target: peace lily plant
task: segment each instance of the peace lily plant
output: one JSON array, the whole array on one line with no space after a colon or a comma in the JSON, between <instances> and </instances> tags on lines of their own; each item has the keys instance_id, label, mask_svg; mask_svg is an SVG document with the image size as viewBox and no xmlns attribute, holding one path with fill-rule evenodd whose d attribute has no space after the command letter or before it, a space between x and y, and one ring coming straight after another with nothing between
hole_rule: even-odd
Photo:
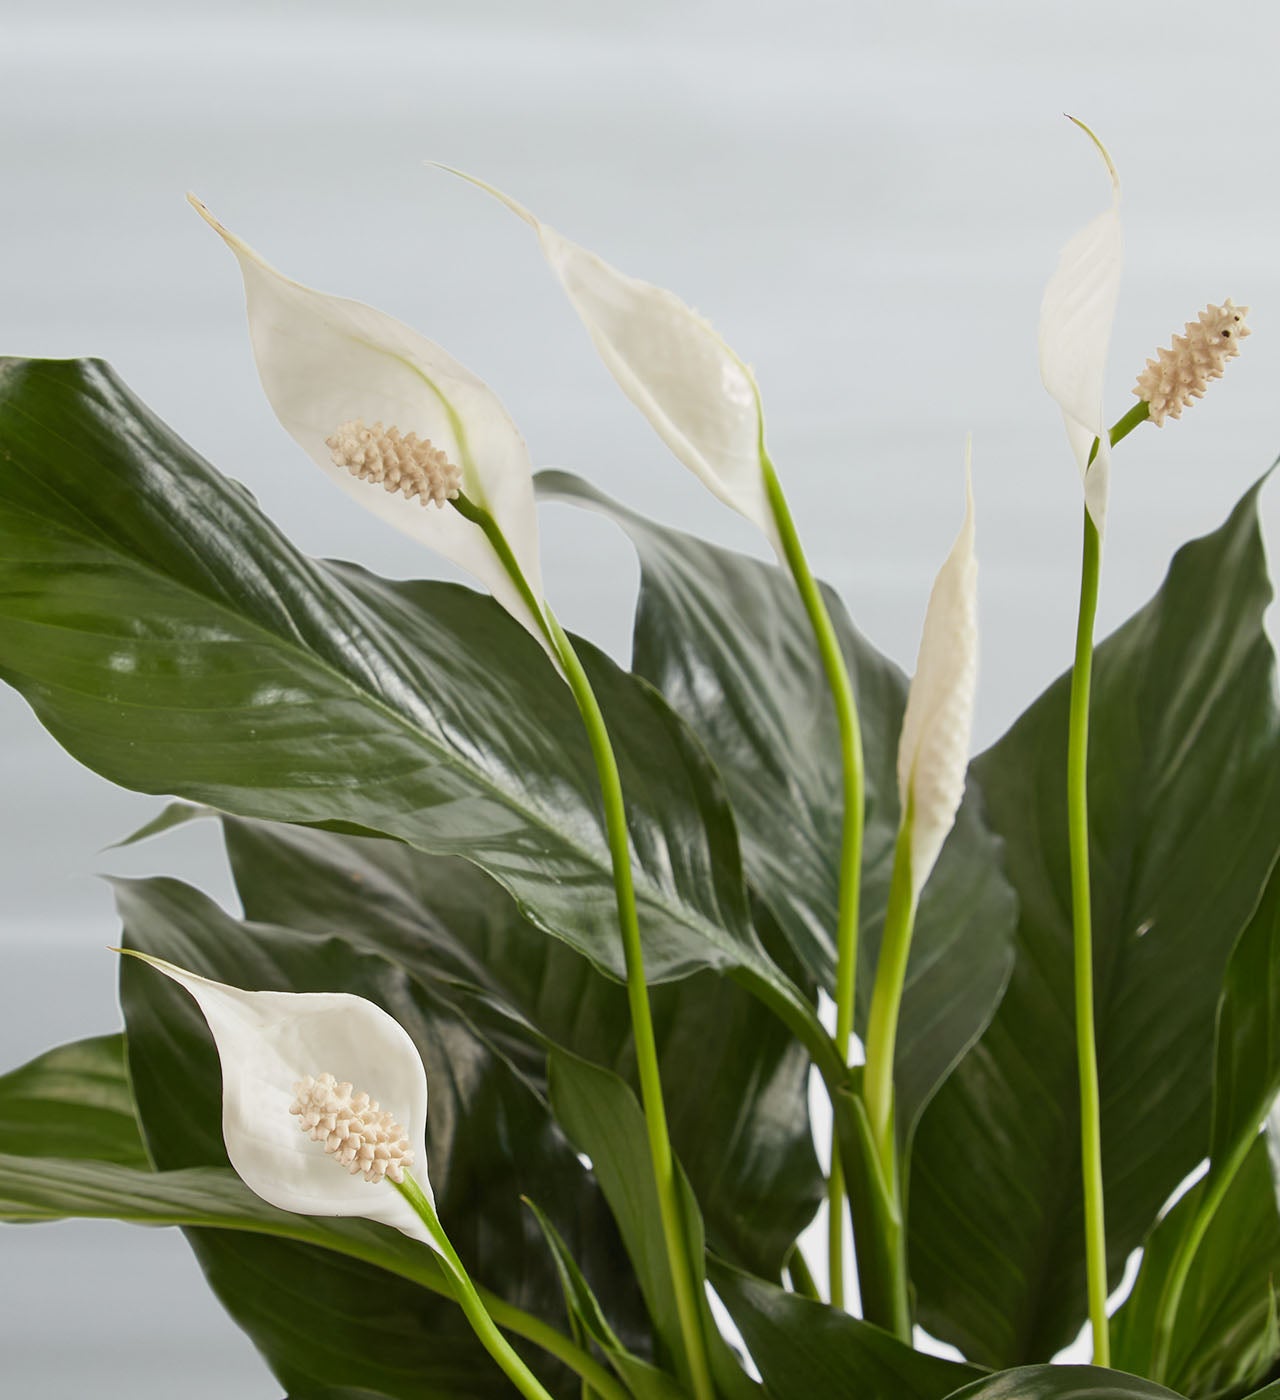
<instances>
[{"instance_id":1,"label":"peace lily plant","mask_svg":"<svg viewBox=\"0 0 1280 1400\"><path fill-rule=\"evenodd\" d=\"M812 572L766 440L761 392L744 359L679 298L607 264L486 184L529 228L611 374L672 454L766 536L777 565L715 547L645 517L565 472L534 474L525 441L492 389L444 349L383 312L294 283L192 201L236 255L261 384L282 425L333 485L482 584L405 583L298 553L245 492L181 442L99 362L5 361L0 380L0 670L61 744L110 781L177 798L131 841L195 820L219 823L243 918L176 880L120 881L122 1032L57 1048L0 1079L0 1217L17 1223L95 1216L183 1227L213 1288L292 1397L473 1397L934 1400L1280 1396L1280 1224L1273 1111L1280 1080L1280 726L1263 613L1270 596L1253 486L1223 525L1181 549L1153 602L1095 649L1094 624L1114 447L1140 424L1176 419L1239 352L1247 308L1212 304L1138 374L1135 408L1107 427L1104 370L1120 286L1119 178L1097 138L1112 184L1111 205L1067 245L1041 306L1040 364L1083 479L1084 548L1075 663L991 749L970 760L978 649L975 485L966 452L963 524L929 594L913 680L875 651ZM535 503L540 496L605 513L634 541L642 573L630 672L561 628L543 587ZM812 1070L830 1107L832 1146L820 1164L807 1105ZM827 1219L821 1267L798 1241L819 1210ZM1054 1360L1086 1327L1092 1367ZM845 1221L852 1223L858 1290L844 1274ZM281 451L297 490L327 490Z\"/></svg>"}]
</instances>

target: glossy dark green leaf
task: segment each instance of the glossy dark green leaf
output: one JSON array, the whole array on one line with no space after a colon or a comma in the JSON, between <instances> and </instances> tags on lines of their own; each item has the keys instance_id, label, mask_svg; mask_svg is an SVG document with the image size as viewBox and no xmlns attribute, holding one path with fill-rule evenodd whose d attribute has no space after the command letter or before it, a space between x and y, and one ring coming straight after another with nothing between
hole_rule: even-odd
<instances>
[{"instance_id":1,"label":"glossy dark green leaf","mask_svg":"<svg viewBox=\"0 0 1280 1400\"><path fill-rule=\"evenodd\" d=\"M137 1124L126 1068L123 1036L117 1034L92 1038L55 1048L0 1078L0 1150L8 1154L94 1160L141 1167L150 1166Z\"/></svg>"},{"instance_id":2,"label":"glossy dark green leaf","mask_svg":"<svg viewBox=\"0 0 1280 1400\"><path fill-rule=\"evenodd\" d=\"M436 853L465 855L509 889L534 924L564 939L614 975L623 969L596 771L568 690L526 632L490 599L450 584L386 582L351 566L319 564L300 555L260 513L247 492L215 471L139 403L105 366L95 363L4 360L0 372L0 674L23 693L54 737L96 772L140 791L170 793L245 815L384 832ZM637 892L649 972L657 981L705 967L749 966L778 981L751 928L732 821L718 781L698 746L659 697L584 644L584 658L616 741L628 801Z\"/></svg>"},{"instance_id":3,"label":"glossy dark green leaf","mask_svg":"<svg viewBox=\"0 0 1280 1400\"><path fill-rule=\"evenodd\" d=\"M532 1201L529 1205L538 1221L557 1266L567 1307L580 1335L588 1338L601 1348L636 1400L681 1400L685 1393L672 1377L627 1352L613 1330L563 1238L554 1225Z\"/></svg>"},{"instance_id":4,"label":"glossy dark green leaf","mask_svg":"<svg viewBox=\"0 0 1280 1400\"><path fill-rule=\"evenodd\" d=\"M634 1051L625 989L601 975L568 946L538 934L499 886L474 867L450 858L431 857L400 843L266 823L226 820L227 845L240 898L248 917L323 934L338 931L352 944L391 957L417 977L454 984L451 993L506 1056L534 1081L543 1077L544 1049L529 1027L547 1040L618 1073L634 1085ZM823 1186L813 1149L807 1102L808 1058L773 1015L736 985L712 972L653 989L651 997L672 1138L702 1207L713 1249L759 1274L779 1276L783 1257L815 1211Z\"/></svg>"},{"instance_id":5,"label":"glossy dark green leaf","mask_svg":"<svg viewBox=\"0 0 1280 1400\"><path fill-rule=\"evenodd\" d=\"M642 574L633 664L696 730L724 779L736 815L749 881L769 906L803 965L830 992L834 982L838 855L843 814L839 750L834 711L807 619L790 576L773 566L717 547L638 516L571 475L549 471L538 478L540 496L601 510L627 530L640 555ZM1000 868L999 845L983 822L978 786L971 782L954 829L921 901L901 1018L895 1072L899 1125L904 1134L947 1073L989 1021L1009 974L1016 903ZM837 597L825 594L856 687L866 755L866 811L857 1024L860 1031L868 1009L899 816L895 757L906 695L906 677L855 631Z\"/></svg>"},{"instance_id":6,"label":"glossy dark green leaf","mask_svg":"<svg viewBox=\"0 0 1280 1400\"><path fill-rule=\"evenodd\" d=\"M1173 1321L1172 1342L1163 1379L1191 1396L1208 1396L1230 1387L1247 1387L1263 1381L1280 1351L1274 1325L1280 1280L1280 1212L1277 1208L1276 1186L1264 1139L1259 1136L1216 1211L1197 1250ZM1113 1321L1113 1365L1141 1375L1152 1375L1157 1316L1175 1252L1205 1194L1204 1180L1179 1200L1148 1238L1135 1288Z\"/></svg>"},{"instance_id":7,"label":"glossy dark green leaf","mask_svg":"<svg viewBox=\"0 0 1280 1400\"><path fill-rule=\"evenodd\" d=\"M1180 550L1157 597L1097 649L1089 769L1097 1031L1100 1066L1108 1260L1113 1284L1178 1182L1204 1157L1209 1144L1212 1047L1219 991L1231 948L1254 906L1280 843L1280 731L1274 697L1274 661L1261 621L1270 596L1253 489L1218 531ZM1076 1333L1086 1314L1065 784L1068 678L1062 677L975 766L1022 907L1015 974L994 1023L925 1113L915 1145L909 1219L912 1274L925 1327L978 1362L999 1366L1049 1358Z\"/></svg>"},{"instance_id":8,"label":"glossy dark green leaf","mask_svg":"<svg viewBox=\"0 0 1280 1400\"><path fill-rule=\"evenodd\" d=\"M1185 1400L1175 1392L1145 1380L1108 1370L1086 1366L1053 1366L1042 1365L1014 1368L973 1383L955 1392L945 1400Z\"/></svg>"},{"instance_id":9,"label":"glossy dark green leaf","mask_svg":"<svg viewBox=\"0 0 1280 1400\"><path fill-rule=\"evenodd\" d=\"M1238 1142L1254 1136L1280 1090L1280 862L1273 869L1259 905L1237 942L1228 964L1218 1018L1214 1073L1213 1124L1210 1148L1211 1174L1223 1169Z\"/></svg>"},{"instance_id":10,"label":"glossy dark green leaf","mask_svg":"<svg viewBox=\"0 0 1280 1400\"><path fill-rule=\"evenodd\" d=\"M556 1049L550 1055L551 1094L555 1114L576 1146L590 1158L597 1181L612 1209L651 1314L682 1378L687 1378L681 1336L642 1109L629 1088L615 1074ZM716 1385L727 1400L759 1395L759 1387L745 1375L719 1334L704 1303L704 1330ZM686 1234L693 1261L697 1288L701 1293L705 1278L703 1225L684 1173L676 1167Z\"/></svg>"},{"instance_id":11,"label":"glossy dark green leaf","mask_svg":"<svg viewBox=\"0 0 1280 1400\"><path fill-rule=\"evenodd\" d=\"M912 1349L886 1331L818 1302L810 1301L713 1260L710 1271L712 1283L737 1325L759 1370L771 1400L814 1400L818 1397L856 1396L858 1400L940 1400L980 1374L976 1368L938 1358Z\"/></svg>"},{"instance_id":12,"label":"glossy dark green leaf","mask_svg":"<svg viewBox=\"0 0 1280 1400\"><path fill-rule=\"evenodd\" d=\"M629 1345L642 1348L648 1332L609 1211L540 1098L507 1062L494 1054L437 988L424 986L384 958L356 951L336 936L324 939L259 923L242 925L193 890L169 880L123 883L119 895L128 943L205 975L251 988L351 991L375 1001L402 1023L422 1054L431 1088L427 1163L444 1223L473 1276L514 1305L563 1328L555 1271L538 1230L519 1200L520 1192L536 1195L567 1238ZM213 1288L285 1380L309 1362L296 1344L311 1293L320 1289L334 1316L350 1318L343 1342L352 1358L346 1371L309 1371L311 1380L367 1382L357 1364L379 1350L377 1299L387 1297L381 1281L359 1262L336 1271L302 1248L194 1232L190 1237ZM148 1147L161 1169L226 1164L220 1128L220 1072L211 1039L193 999L144 965L128 958L120 969L132 1079ZM454 1304L409 1293L395 1296L392 1314L405 1319L405 1337L424 1367L437 1338L483 1377L494 1367L470 1336Z\"/></svg>"}]
</instances>

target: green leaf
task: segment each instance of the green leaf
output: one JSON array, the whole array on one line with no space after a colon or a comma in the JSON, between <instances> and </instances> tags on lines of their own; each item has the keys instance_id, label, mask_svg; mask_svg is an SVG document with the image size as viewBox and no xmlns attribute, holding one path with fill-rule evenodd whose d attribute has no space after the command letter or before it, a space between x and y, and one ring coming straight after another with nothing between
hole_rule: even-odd
<instances>
[{"instance_id":1,"label":"green leaf","mask_svg":"<svg viewBox=\"0 0 1280 1400\"><path fill-rule=\"evenodd\" d=\"M920 1353L879 1328L823 1304L807 1300L712 1259L711 1280L747 1344L772 1400L808 1400L852 1394L860 1400L940 1400L980 1373L976 1368Z\"/></svg>"},{"instance_id":2,"label":"green leaf","mask_svg":"<svg viewBox=\"0 0 1280 1400\"><path fill-rule=\"evenodd\" d=\"M567 1308L580 1333L584 1333L604 1351L615 1369L637 1400L681 1400L685 1393L669 1375L628 1353L612 1329L591 1289L558 1230L534 1202L528 1204L539 1224L556 1263Z\"/></svg>"},{"instance_id":3,"label":"green leaf","mask_svg":"<svg viewBox=\"0 0 1280 1400\"><path fill-rule=\"evenodd\" d=\"M536 1226L520 1203L519 1193L535 1194L572 1245L627 1345L644 1353L649 1333L608 1209L544 1104L512 1066L494 1053L436 987L425 987L383 958L357 952L336 936L324 939L263 924L240 924L200 894L172 880L121 883L118 892L128 943L210 977L252 988L304 991L343 989L371 999L397 1018L422 1052L431 1092L427 1164L445 1226L472 1275L520 1309L562 1326L555 1273ZM317 1381L369 1384L360 1359L379 1354L382 1309L413 1319L405 1334L424 1367L437 1338L482 1377L494 1370L450 1301L384 1294L381 1281L357 1262L337 1270L302 1247L195 1232L188 1235L215 1292L262 1350L284 1383L297 1372ZM164 1170L227 1163L220 1130L221 1088L216 1052L195 1001L135 959L123 959L120 973L131 1069L141 1122L154 1160ZM347 1347L347 1369L313 1369L297 1339L312 1330L308 1299L319 1291L334 1317L332 1345ZM569 1382L553 1367L550 1378L563 1387Z\"/></svg>"},{"instance_id":4,"label":"green leaf","mask_svg":"<svg viewBox=\"0 0 1280 1400\"><path fill-rule=\"evenodd\" d=\"M1241 934L1228 963L1217 1024L1214 1079L1213 1122L1210 1148L1211 1176L1226 1168L1238 1144L1252 1140L1280 1090L1280 863L1276 864L1254 915Z\"/></svg>"},{"instance_id":5,"label":"green leaf","mask_svg":"<svg viewBox=\"0 0 1280 1400\"><path fill-rule=\"evenodd\" d=\"M670 1353L683 1362L681 1332L674 1297L643 1112L631 1090L615 1075L563 1051L553 1049L549 1062L552 1103L557 1117L576 1146L589 1157L596 1178L611 1208L655 1324ZM704 1303L703 1320L715 1382L727 1400L759 1395L759 1387L747 1378L720 1335ZM705 1242L701 1217L683 1172L676 1167L687 1239L692 1257L696 1287L701 1293L705 1280Z\"/></svg>"},{"instance_id":6,"label":"green leaf","mask_svg":"<svg viewBox=\"0 0 1280 1400\"><path fill-rule=\"evenodd\" d=\"M791 578L780 569L646 520L569 474L545 471L537 478L541 497L597 509L616 521L634 541L643 566L633 662L698 733L725 781L738 823L748 879L774 914L801 963L829 993L833 988L843 796L835 715L808 621ZM901 1017L895 1068L898 1126L904 1137L936 1088L989 1021L1009 975L1016 904L1000 866L999 845L983 823L978 786L971 781L954 830L921 900ZM835 594L824 592L855 685L866 753L866 817L856 1026L865 1028L899 818L896 753L907 689L904 675L855 631Z\"/></svg>"},{"instance_id":7,"label":"green leaf","mask_svg":"<svg viewBox=\"0 0 1280 1400\"><path fill-rule=\"evenodd\" d=\"M54 737L90 768L129 788L172 794L244 815L381 832L435 853L463 855L505 885L534 925L564 939L615 977L624 967L595 769L571 695L533 640L491 600L450 584L386 582L352 566L319 564L300 555L260 513L248 493L210 468L97 363L5 360L0 372L0 676L21 691ZM699 748L660 698L584 643L583 655L616 742L628 801L638 902L650 977L662 981L700 968L748 966L794 995L760 948L750 923L733 823L717 779Z\"/></svg>"},{"instance_id":8,"label":"green leaf","mask_svg":"<svg viewBox=\"0 0 1280 1400\"><path fill-rule=\"evenodd\" d=\"M1280 1353L1280 1341L1275 1334L1276 1283L1280 1278L1280 1212L1277 1208L1276 1187L1264 1138L1259 1135L1217 1209L1195 1254L1172 1324L1172 1345L1163 1378L1191 1396L1208 1396L1228 1387L1257 1385ZM1113 1363L1118 1369L1151 1375L1159 1308L1175 1252L1202 1202L1208 1183L1203 1180L1180 1199L1147 1239L1141 1268L1132 1292L1113 1320Z\"/></svg>"},{"instance_id":9,"label":"green leaf","mask_svg":"<svg viewBox=\"0 0 1280 1400\"><path fill-rule=\"evenodd\" d=\"M1022 1367L1004 1371L955 1391L945 1400L1185 1400L1175 1392L1150 1382L1109 1370L1085 1366L1042 1366Z\"/></svg>"},{"instance_id":10,"label":"green leaf","mask_svg":"<svg viewBox=\"0 0 1280 1400\"><path fill-rule=\"evenodd\" d=\"M123 1035L114 1033L58 1047L0 1078L0 1138L9 1153L24 1156L87 1159L148 1168L147 1154L138 1129L126 1067Z\"/></svg>"},{"instance_id":11,"label":"green leaf","mask_svg":"<svg viewBox=\"0 0 1280 1400\"><path fill-rule=\"evenodd\" d=\"M476 868L456 859L429 857L401 843L229 818L225 823L228 850L241 902L249 918L325 934L339 930L352 945L390 957L421 980L452 983L449 994L531 1081L543 1080L545 1052L540 1036L635 1083L634 1050L625 988L603 977L572 949L530 927L506 892ZM711 972L652 989L651 999L672 1140L702 1206L713 1248L758 1274L778 1277L785 1254L813 1214L824 1188L813 1150L807 1100L808 1058L775 1017L735 984Z\"/></svg>"},{"instance_id":12,"label":"green leaf","mask_svg":"<svg viewBox=\"0 0 1280 1400\"><path fill-rule=\"evenodd\" d=\"M1261 621L1270 596L1253 488L1220 529L1180 550L1157 597L1096 650L1089 772L1095 987L1109 1268L1113 1284L1174 1188L1204 1156L1209 1144L1212 1046L1219 991L1230 950L1254 906L1280 843L1280 730L1274 698L1274 661ZM911 1270L925 1327L975 1360L995 1367L1047 1359L1074 1336L1086 1313L1065 779L1068 676L1055 683L975 765L1022 909L1015 973L995 1021L925 1113L915 1144L909 1215Z\"/></svg>"}]
</instances>

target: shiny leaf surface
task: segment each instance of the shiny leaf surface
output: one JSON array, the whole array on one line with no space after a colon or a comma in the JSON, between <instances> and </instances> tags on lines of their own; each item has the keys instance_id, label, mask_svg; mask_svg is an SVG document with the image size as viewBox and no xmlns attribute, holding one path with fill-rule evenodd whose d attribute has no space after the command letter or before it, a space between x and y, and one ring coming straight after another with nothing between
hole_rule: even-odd
<instances>
[{"instance_id":1,"label":"shiny leaf surface","mask_svg":"<svg viewBox=\"0 0 1280 1400\"><path fill-rule=\"evenodd\" d=\"M656 685L699 735L724 779L738 821L748 878L775 916L802 965L829 991L833 988L842 794L835 715L806 616L790 577L773 565L728 551L644 519L570 475L547 472L538 476L539 496L597 509L616 521L633 540L641 557L642 577L633 666ZM1016 903L1001 870L999 844L982 822L980 794L972 780L954 828L922 897L902 1011L895 1070L899 1121L904 1133L947 1073L988 1022L1007 979ZM899 819L896 756L907 690L904 675L855 631L838 599L828 591L827 600L856 689L868 764L857 1027L865 1025Z\"/></svg>"},{"instance_id":2,"label":"shiny leaf surface","mask_svg":"<svg viewBox=\"0 0 1280 1400\"><path fill-rule=\"evenodd\" d=\"M152 415L99 363L6 360L0 367L0 675L20 690L58 741L103 776L140 791L171 793L245 815L384 832L436 853L466 855L509 889L531 920L616 975L622 963L595 770L571 696L536 644L492 601L450 584L388 583L351 566L323 565L301 556L261 514L243 488L219 475ZM584 643L585 659L620 751L649 974L659 981L700 968L750 964L778 982L751 929L733 827L720 787L699 749L662 701Z\"/></svg>"},{"instance_id":3,"label":"shiny leaf surface","mask_svg":"<svg viewBox=\"0 0 1280 1400\"><path fill-rule=\"evenodd\" d=\"M1254 907L1280 842L1280 731L1274 697L1274 659L1261 622L1270 594L1253 489L1220 529L1180 550L1157 597L1096 650L1089 779L1096 1002L1109 1268L1113 1285L1175 1186L1202 1159L1209 1145L1212 1049L1219 990L1232 946ZM925 1113L916 1141L909 1216L912 1273L924 1326L977 1362L998 1366L1049 1358L1073 1337L1086 1316L1065 785L1068 677L1062 677L974 764L1021 903L1017 963L1008 992L992 1025Z\"/></svg>"}]
</instances>

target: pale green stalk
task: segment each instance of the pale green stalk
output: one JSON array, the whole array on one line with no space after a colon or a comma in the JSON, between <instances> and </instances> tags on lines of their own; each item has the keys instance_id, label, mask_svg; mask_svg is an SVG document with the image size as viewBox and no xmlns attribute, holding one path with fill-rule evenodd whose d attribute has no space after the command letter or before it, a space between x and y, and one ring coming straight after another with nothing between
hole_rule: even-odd
<instances>
[{"instance_id":1,"label":"pale green stalk","mask_svg":"<svg viewBox=\"0 0 1280 1400\"><path fill-rule=\"evenodd\" d=\"M430 1200L410 1173L395 1185L423 1222L439 1251L445 1274L463 1311L480 1341L526 1400L553 1400L550 1395L503 1336L485 1306L460 1259L446 1235Z\"/></svg>"},{"instance_id":2,"label":"pale green stalk","mask_svg":"<svg viewBox=\"0 0 1280 1400\"><path fill-rule=\"evenodd\" d=\"M868 1019L863 1092L875 1161L892 1208L874 1217L882 1237L875 1252L885 1272L894 1332L908 1343L912 1336L906 1267L904 1216L895 1122L894 1067L899 1020L917 908L911 860L913 810L909 794L897 837L884 927Z\"/></svg>"},{"instance_id":3,"label":"pale green stalk","mask_svg":"<svg viewBox=\"0 0 1280 1400\"><path fill-rule=\"evenodd\" d=\"M1079 1080L1087 1290L1094 1349L1094 1365L1110 1367L1104 1192L1101 1147L1100 1102L1095 1027L1087 788L1088 729L1094 629L1100 577L1101 541L1097 526L1085 508L1078 626L1070 695L1067 768L1068 825L1072 899L1075 1020ZM1148 403L1140 402L1108 432L1113 446L1149 416ZM1089 459L1091 465L1099 445L1096 440Z\"/></svg>"},{"instance_id":4,"label":"pale green stalk","mask_svg":"<svg viewBox=\"0 0 1280 1400\"><path fill-rule=\"evenodd\" d=\"M842 1061L848 1065L855 1007L861 865L865 803L865 785L862 740L853 684L825 601L809 566L773 465L761 446L761 458L767 495L782 548L815 636L818 652L835 707L841 752L843 817L840 853L836 940L837 958L835 991L836 1023L835 1043ZM844 1307L844 1248L845 1178L837 1141L833 1132L828 1188L828 1254L830 1303L839 1309Z\"/></svg>"},{"instance_id":5,"label":"pale green stalk","mask_svg":"<svg viewBox=\"0 0 1280 1400\"><path fill-rule=\"evenodd\" d=\"M1195 1256L1214 1217L1253 1145L1256 1133L1241 1136L1220 1171L1211 1172L1191 1223L1182 1235L1157 1305L1154 1342L1150 1378L1159 1382L1166 1376L1178 1309Z\"/></svg>"},{"instance_id":6,"label":"pale green stalk","mask_svg":"<svg viewBox=\"0 0 1280 1400\"><path fill-rule=\"evenodd\" d=\"M597 699L572 643L548 608L539 605L507 543L490 514L461 495L452 502L463 515L483 529L556 653L584 723L600 782L623 949L641 1095L664 1240L691 1388L696 1400L715 1400L703 1322L703 1308L684 1220L661 1083L631 867L630 848L622 786L616 758Z\"/></svg>"}]
</instances>

